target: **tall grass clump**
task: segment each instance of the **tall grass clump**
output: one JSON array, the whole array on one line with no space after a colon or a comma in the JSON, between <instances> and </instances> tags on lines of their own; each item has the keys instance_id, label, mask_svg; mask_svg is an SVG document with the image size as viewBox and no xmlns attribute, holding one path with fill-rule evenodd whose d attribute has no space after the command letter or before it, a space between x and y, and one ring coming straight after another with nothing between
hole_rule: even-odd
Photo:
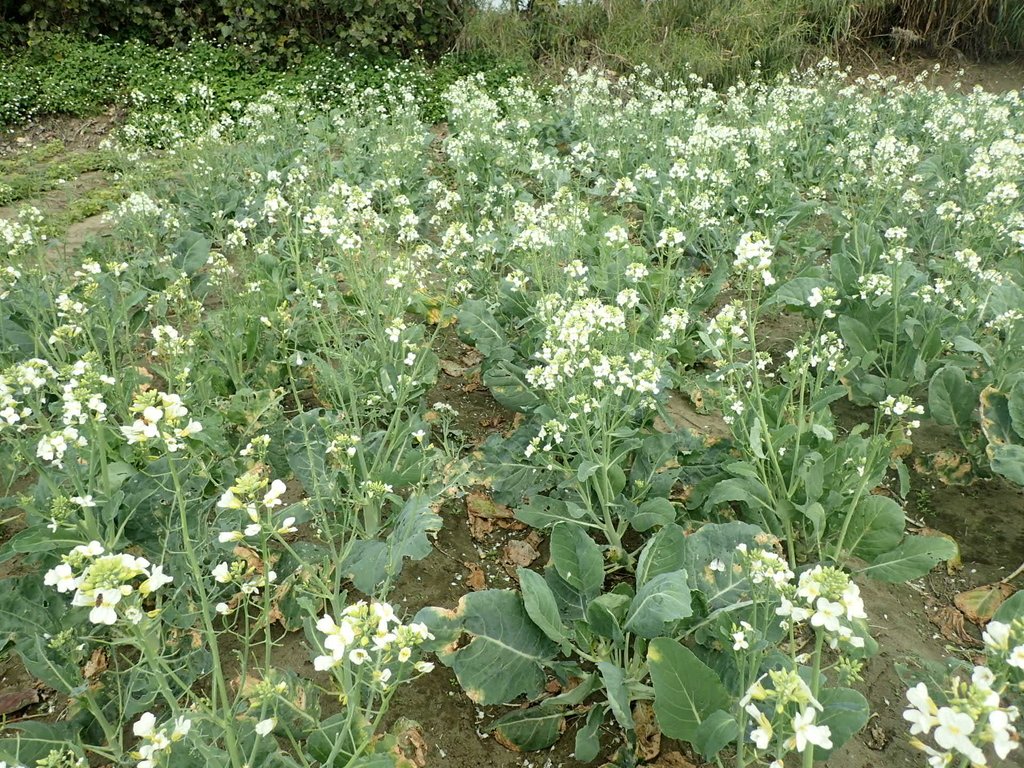
<instances>
[{"instance_id":1,"label":"tall grass clump","mask_svg":"<svg viewBox=\"0 0 1024 768\"><path fill-rule=\"evenodd\" d=\"M468 18L458 44L464 49L482 51L499 58L557 67L590 63L621 70L644 65L659 73L687 69L718 85L727 83L761 65L764 69L779 70L791 67L801 60L812 32L802 0L663 0L654 3L641 0L584 1L566 4L536 3L527 11L517 13L491 7L479 9Z\"/></svg>"},{"instance_id":2,"label":"tall grass clump","mask_svg":"<svg viewBox=\"0 0 1024 768\"><path fill-rule=\"evenodd\" d=\"M481 3L468 17L457 45L462 49L544 68L597 64L620 71L643 66L660 73L689 71L721 87L757 69L770 74L845 48L880 44L901 50L911 48L944 55L954 51L988 59L1024 50L1024 4L1013 0L862 0L581 0L565 3L549 0L530 2L524 10L511 11L505 3Z\"/></svg>"}]
</instances>

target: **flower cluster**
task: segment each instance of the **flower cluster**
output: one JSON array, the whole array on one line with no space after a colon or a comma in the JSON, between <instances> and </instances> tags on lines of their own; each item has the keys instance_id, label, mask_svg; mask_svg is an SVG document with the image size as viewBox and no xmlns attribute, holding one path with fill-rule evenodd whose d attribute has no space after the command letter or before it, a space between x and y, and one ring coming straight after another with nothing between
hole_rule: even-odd
<instances>
[{"instance_id":1,"label":"flower cluster","mask_svg":"<svg viewBox=\"0 0 1024 768\"><path fill-rule=\"evenodd\" d=\"M969 681L953 677L947 689L940 692L944 702L936 702L926 683L919 683L907 691L908 707L902 715L910 724L911 743L926 754L930 768L939 768L965 762L975 765L987 765L986 749L990 748L1000 760L1007 759L1011 752L1020 748L1020 734L1016 725L1021 713L1017 707L1005 704L1006 698L1024 691L1024 620L1018 619L1011 624L995 621L990 622L983 634L987 664L974 666ZM935 747L923 741L927 736L934 741Z\"/></svg>"},{"instance_id":2,"label":"flower cluster","mask_svg":"<svg viewBox=\"0 0 1024 768\"><path fill-rule=\"evenodd\" d=\"M834 567L818 565L801 573L797 584L788 586L782 590L782 602L775 612L782 617L785 628L808 620L810 625L823 636L831 648L838 648L840 644L854 648L864 648L865 641L860 632L862 628L861 623L867 618L858 586L852 582L848 574Z\"/></svg>"},{"instance_id":3,"label":"flower cluster","mask_svg":"<svg viewBox=\"0 0 1024 768\"><path fill-rule=\"evenodd\" d=\"M169 452L177 452L183 445L182 441L202 431L203 427L200 422L188 419L189 410L182 403L180 396L155 390L141 392L131 407L131 411L136 417L133 424L119 427L130 445L136 444L145 445L154 441L162 441Z\"/></svg>"},{"instance_id":4,"label":"flower cluster","mask_svg":"<svg viewBox=\"0 0 1024 768\"><path fill-rule=\"evenodd\" d=\"M924 406L915 404L909 396L903 395L896 397L890 395L879 404L883 414L892 417L894 421L902 423L906 437L911 437L912 430L920 428L921 420L911 417L924 415Z\"/></svg>"},{"instance_id":5,"label":"flower cluster","mask_svg":"<svg viewBox=\"0 0 1024 768\"><path fill-rule=\"evenodd\" d=\"M330 670L344 664L370 669L371 682L381 689L386 688L395 676L399 666L411 661L415 648L433 637L425 625L417 623L402 624L389 603L360 601L346 607L338 621L326 614L317 622L316 629L325 635L323 645L325 653L314 658L314 667L321 671ZM426 673L433 669L433 663L419 661L412 666L417 672Z\"/></svg>"},{"instance_id":6,"label":"flower cluster","mask_svg":"<svg viewBox=\"0 0 1024 768\"><path fill-rule=\"evenodd\" d=\"M136 768L155 768L159 765L171 765L167 760L172 750L173 745L186 737L191 729L192 721L181 715L172 723L167 723L157 729L155 714L146 711L133 725L133 734L141 740L134 753L139 759Z\"/></svg>"},{"instance_id":7,"label":"flower cluster","mask_svg":"<svg viewBox=\"0 0 1024 768\"><path fill-rule=\"evenodd\" d=\"M749 734L749 738L759 752L771 749L773 744L781 744L784 750L802 753L811 745L825 749L832 749L831 732L830 726L814 724L817 714L822 711L822 705L816 700L807 684L795 669L774 669L755 681L740 700L740 704L751 718L755 726ZM771 764L781 766L781 760L777 760Z\"/></svg>"},{"instance_id":8,"label":"flower cluster","mask_svg":"<svg viewBox=\"0 0 1024 768\"><path fill-rule=\"evenodd\" d=\"M257 538L275 533L282 535L296 531L295 518L290 516L275 521L275 510L282 505L282 496L287 489L285 483L278 478L270 482L264 475L263 465L258 465L240 476L235 483L224 492L216 504L218 508L232 510L244 510L248 521L243 529L223 531L219 534L219 543L226 543L240 541L246 538Z\"/></svg>"},{"instance_id":9,"label":"flower cluster","mask_svg":"<svg viewBox=\"0 0 1024 768\"><path fill-rule=\"evenodd\" d=\"M90 608L89 619L93 624L114 625L119 619L119 609L128 621L135 624L142 620L143 614L136 601L129 605L125 599L135 595L144 598L173 581L173 577L164 573L162 566L152 566L147 559L126 554L104 554L104 547L96 540L86 545L79 545L62 558L62 563L45 573L44 584L55 587L61 593L74 591L72 605ZM146 577L139 585L132 584L139 577Z\"/></svg>"},{"instance_id":10,"label":"flower cluster","mask_svg":"<svg viewBox=\"0 0 1024 768\"><path fill-rule=\"evenodd\" d=\"M736 257L733 263L733 267L736 272L742 274L754 274L759 276L766 287L774 285L776 281L771 272L772 259L774 252L771 242L760 233L752 232L745 232L740 238L734 252Z\"/></svg>"}]
</instances>

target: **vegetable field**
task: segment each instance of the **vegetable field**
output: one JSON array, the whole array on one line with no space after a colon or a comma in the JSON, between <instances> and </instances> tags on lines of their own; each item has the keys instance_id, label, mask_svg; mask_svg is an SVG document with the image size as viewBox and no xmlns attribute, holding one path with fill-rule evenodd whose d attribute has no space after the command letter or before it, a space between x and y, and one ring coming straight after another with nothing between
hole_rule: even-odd
<instances>
[{"instance_id":1,"label":"vegetable field","mask_svg":"<svg viewBox=\"0 0 1024 768\"><path fill-rule=\"evenodd\" d=\"M22 694L0 733L0 766L271 766L275 768L430 766L828 766L1018 764L1024 677L1024 597L1015 593L1024 549L1024 111L1021 92L960 91L876 76L856 78L827 60L809 71L716 90L699 80L569 70L557 84L466 76L443 91L444 122L425 119L419 83L400 67L371 87L292 87L221 107L202 83L122 119L102 147L121 192L90 238L63 246L41 209L14 205L0 224L0 470L5 516L0 558L0 629L8 678Z\"/></svg>"}]
</instances>

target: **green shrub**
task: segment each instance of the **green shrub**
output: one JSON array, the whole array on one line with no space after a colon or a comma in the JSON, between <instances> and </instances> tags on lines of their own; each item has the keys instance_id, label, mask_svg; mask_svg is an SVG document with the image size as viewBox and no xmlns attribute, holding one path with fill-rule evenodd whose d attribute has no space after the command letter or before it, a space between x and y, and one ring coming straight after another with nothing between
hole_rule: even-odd
<instances>
[{"instance_id":1,"label":"green shrub","mask_svg":"<svg viewBox=\"0 0 1024 768\"><path fill-rule=\"evenodd\" d=\"M138 38L159 46L178 44L200 37L241 46L257 59L279 63L296 59L310 45L335 44L349 52L407 54L417 49L437 53L446 49L458 28L466 0L230 0L196 0L186 3L175 0L37 0L23 4L17 12L5 11L5 19L26 25L30 31L70 31L92 38L107 36L117 39Z\"/></svg>"}]
</instances>

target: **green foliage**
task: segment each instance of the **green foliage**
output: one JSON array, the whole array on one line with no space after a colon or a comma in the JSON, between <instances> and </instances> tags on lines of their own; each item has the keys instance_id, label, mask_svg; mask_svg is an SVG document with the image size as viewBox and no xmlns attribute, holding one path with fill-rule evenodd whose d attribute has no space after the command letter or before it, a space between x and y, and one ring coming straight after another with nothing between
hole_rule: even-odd
<instances>
[{"instance_id":1,"label":"green foliage","mask_svg":"<svg viewBox=\"0 0 1024 768\"><path fill-rule=\"evenodd\" d=\"M368 53L407 54L415 50L445 51L456 30L465 6L460 0L329 0L322 2L275 0L203 0L187 4L162 0L135 3L122 0L47 0L23 6L15 20L33 30L59 30L82 34L90 38L143 39L160 46L181 44L199 37L234 46L259 60L278 62L294 59L312 44L335 44L342 50Z\"/></svg>"}]
</instances>

